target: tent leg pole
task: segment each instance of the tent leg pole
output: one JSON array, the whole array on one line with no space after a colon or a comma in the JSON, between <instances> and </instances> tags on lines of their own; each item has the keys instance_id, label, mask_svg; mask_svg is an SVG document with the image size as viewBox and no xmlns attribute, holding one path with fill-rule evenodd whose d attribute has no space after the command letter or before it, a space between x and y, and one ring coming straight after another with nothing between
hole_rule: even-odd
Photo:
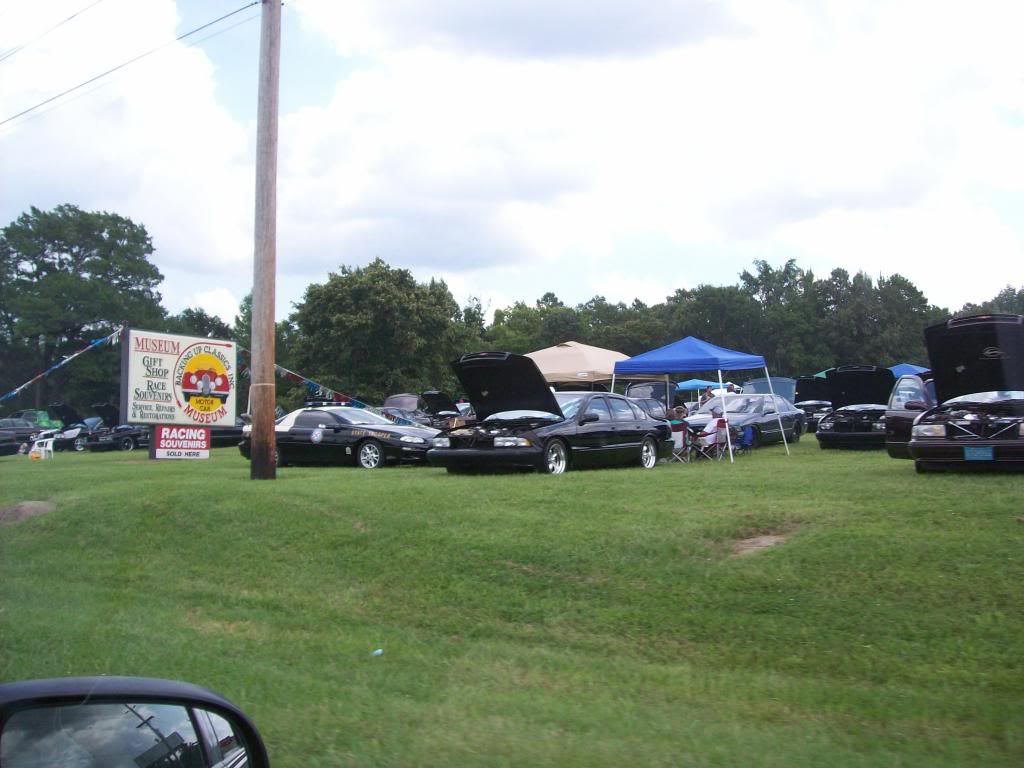
<instances>
[{"instance_id":1,"label":"tent leg pole","mask_svg":"<svg viewBox=\"0 0 1024 768\"><path fill-rule=\"evenodd\" d=\"M777 419L780 429L780 433L786 450L787 456L791 455L788 443L785 435L780 413L777 408L776 410ZM770 394L772 395L774 401L774 393L767 366L765 364L766 381L767 379Z\"/></svg>"},{"instance_id":2,"label":"tent leg pole","mask_svg":"<svg viewBox=\"0 0 1024 768\"><path fill-rule=\"evenodd\" d=\"M726 424L726 433L730 459L730 463L734 463L733 447L731 441L731 430L729 426L727 399L721 369L718 372L719 387L722 394L723 414Z\"/></svg>"}]
</instances>

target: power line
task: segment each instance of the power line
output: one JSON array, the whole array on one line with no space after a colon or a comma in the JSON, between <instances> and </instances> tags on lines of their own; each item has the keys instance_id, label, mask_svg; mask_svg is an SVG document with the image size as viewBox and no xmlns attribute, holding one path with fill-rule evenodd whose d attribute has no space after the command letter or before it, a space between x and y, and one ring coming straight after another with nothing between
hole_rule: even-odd
<instances>
[{"instance_id":1,"label":"power line","mask_svg":"<svg viewBox=\"0 0 1024 768\"><path fill-rule=\"evenodd\" d=\"M124 62L81 83L1 121L0 127L18 118L28 114L58 99L71 93L161 50L194 34L237 14L260 3L260 0L253 0L247 4L212 21L195 28L161 45Z\"/></svg>"},{"instance_id":2,"label":"power line","mask_svg":"<svg viewBox=\"0 0 1024 768\"><path fill-rule=\"evenodd\" d=\"M93 3L77 11L67 18L48 29L33 39L10 50L0 56L0 63L5 61L20 51L38 41L64 24L70 21L81 14L102 2L104 0L96 0Z\"/></svg>"},{"instance_id":3,"label":"power line","mask_svg":"<svg viewBox=\"0 0 1024 768\"><path fill-rule=\"evenodd\" d=\"M261 14L257 13L243 19L189 43L187 47L194 47L243 25L259 18ZM51 112L52 111L72 102L85 97L109 85L109 83L99 83L95 87L78 94L74 98L58 103L54 104L47 109L38 111L27 118L24 122L38 118Z\"/></svg>"}]
</instances>

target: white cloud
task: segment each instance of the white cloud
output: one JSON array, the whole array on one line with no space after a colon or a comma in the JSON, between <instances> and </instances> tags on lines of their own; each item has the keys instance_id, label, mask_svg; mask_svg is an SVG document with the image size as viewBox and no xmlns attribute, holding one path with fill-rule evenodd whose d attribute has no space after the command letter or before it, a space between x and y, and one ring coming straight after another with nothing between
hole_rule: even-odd
<instances>
[{"instance_id":1,"label":"white cloud","mask_svg":"<svg viewBox=\"0 0 1024 768\"><path fill-rule=\"evenodd\" d=\"M448 0L439 3L305 0L286 8L284 34L328 38L346 57L343 70L307 73L336 84L331 99L282 116L279 173L278 308L285 315L310 282L323 282L329 271L380 257L425 279L443 277L461 303L473 294L493 309L553 292L570 305L601 294L611 301L660 301L679 287L734 283L755 258L780 263L791 257L820 275L835 267L908 277L934 302L952 307L989 298L1008 282L1019 284L1024 238L1020 201L1024 176L1024 102L1017 32L1024 24L1024 5L990 2L976 7L910 0L865 4L768 0L661 2L624 9L620 2L480 3ZM64 107L0 130L3 171L0 210L9 220L33 204L46 208L64 202L117 211L145 223L154 238L170 311L197 301L219 315L251 285L253 125L237 123L216 101L218 73L205 49L173 46ZM91 11L90 37L57 36L12 57L0 100L5 115L65 87L69 72L95 71L174 36L174 3L109 0ZM0 25L3 47L28 38L29 26ZM959 268L965 258L973 261L973 275Z\"/></svg>"}]
</instances>

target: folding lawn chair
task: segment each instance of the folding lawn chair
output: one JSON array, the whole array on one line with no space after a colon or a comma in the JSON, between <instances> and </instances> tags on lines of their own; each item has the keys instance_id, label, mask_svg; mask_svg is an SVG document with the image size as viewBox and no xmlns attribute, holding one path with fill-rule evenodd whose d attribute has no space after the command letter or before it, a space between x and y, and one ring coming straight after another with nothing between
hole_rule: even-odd
<instances>
[{"instance_id":1,"label":"folding lawn chair","mask_svg":"<svg viewBox=\"0 0 1024 768\"><path fill-rule=\"evenodd\" d=\"M673 446L671 461L677 461L681 463L688 463L690 459L690 455L692 448L692 441L691 432L688 426L685 422L671 422Z\"/></svg>"},{"instance_id":2,"label":"folding lawn chair","mask_svg":"<svg viewBox=\"0 0 1024 768\"><path fill-rule=\"evenodd\" d=\"M709 422L704 432L698 434L698 438L694 444L695 456L711 460L720 460L727 451L727 426L724 417L716 421L713 428L709 429L713 422Z\"/></svg>"}]
</instances>

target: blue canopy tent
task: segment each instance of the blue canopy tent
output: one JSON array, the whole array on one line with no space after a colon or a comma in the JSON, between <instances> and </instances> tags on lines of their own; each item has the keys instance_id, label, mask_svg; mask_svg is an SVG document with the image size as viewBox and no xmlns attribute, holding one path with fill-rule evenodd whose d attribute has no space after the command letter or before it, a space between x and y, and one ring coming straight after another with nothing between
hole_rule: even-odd
<instances>
[{"instance_id":1,"label":"blue canopy tent","mask_svg":"<svg viewBox=\"0 0 1024 768\"><path fill-rule=\"evenodd\" d=\"M771 381L765 360L762 356L749 354L723 348L697 338L690 336L676 342L615 363L612 384L614 390L615 376L656 375L665 375L667 382L668 374L718 370L718 388L724 388L721 371L764 369L771 390ZM789 450L783 429L781 416L777 415L787 454ZM723 397L723 415L728 423L727 397ZM733 457L731 437L727 429L727 438L731 461Z\"/></svg>"},{"instance_id":2,"label":"blue canopy tent","mask_svg":"<svg viewBox=\"0 0 1024 768\"><path fill-rule=\"evenodd\" d=\"M896 378L906 375L915 374L919 374L928 370L928 368L908 363L901 363L890 367L890 369Z\"/></svg>"}]
</instances>

